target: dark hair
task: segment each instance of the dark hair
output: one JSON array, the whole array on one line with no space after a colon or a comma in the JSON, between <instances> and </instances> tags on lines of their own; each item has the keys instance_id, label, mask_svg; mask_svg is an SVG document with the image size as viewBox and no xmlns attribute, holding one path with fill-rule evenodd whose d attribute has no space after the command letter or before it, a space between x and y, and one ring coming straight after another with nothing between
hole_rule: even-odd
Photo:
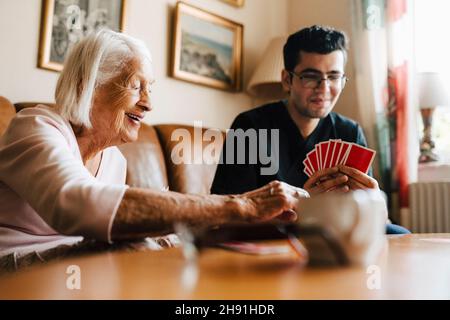
<instances>
[{"instance_id":1,"label":"dark hair","mask_svg":"<svg viewBox=\"0 0 450 320\"><path fill-rule=\"evenodd\" d=\"M312 53L327 54L340 49L344 55L344 63L346 62L347 56L347 36L342 32L330 27L315 25L313 26L305 28L289 36L283 48L284 66L286 70L292 71L300 61L300 51Z\"/></svg>"}]
</instances>

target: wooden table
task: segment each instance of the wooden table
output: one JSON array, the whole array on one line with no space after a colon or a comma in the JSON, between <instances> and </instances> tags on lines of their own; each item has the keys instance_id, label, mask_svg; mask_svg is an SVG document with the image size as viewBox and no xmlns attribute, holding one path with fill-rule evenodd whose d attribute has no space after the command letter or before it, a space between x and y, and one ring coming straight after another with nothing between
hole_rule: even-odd
<instances>
[{"instance_id":1,"label":"wooden table","mask_svg":"<svg viewBox=\"0 0 450 320\"><path fill-rule=\"evenodd\" d=\"M427 299L431 298L450 299L450 234L417 234L411 235L387 237L386 246L377 263L380 269L381 283L380 289L369 290L366 282L370 276L366 267L334 267L322 268L302 267L294 253L265 256L253 256L217 249L208 249L201 253L196 263L190 263L184 258L180 249L168 249L163 251L143 252L118 252L73 258L23 270L0 278L0 299ZM68 265L79 265L81 272L81 290L68 290L65 282L69 276L66 272Z\"/></svg>"}]
</instances>

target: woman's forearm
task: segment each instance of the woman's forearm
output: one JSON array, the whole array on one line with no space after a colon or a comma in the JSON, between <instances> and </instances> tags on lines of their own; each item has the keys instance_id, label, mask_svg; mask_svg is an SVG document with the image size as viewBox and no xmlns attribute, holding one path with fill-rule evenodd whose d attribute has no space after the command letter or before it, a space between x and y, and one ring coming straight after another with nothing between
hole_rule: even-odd
<instances>
[{"instance_id":1,"label":"woman's forearm","mask_svg":"<svg viewBox=\"0 0 450 320\"><path fill-rule=\"evenodd\" d=\"M293 210L297 208L299 199L306 197L307 193L303 190L278 181L273 181L266 185L240 195L192 195L173 192L165 192L148 189L134 188L127 189L114 219L112 229L112 240L144 238L146 236L156 236L173 232L174 224L179 223L198 227L218 225L226 223L241 222L258 222L267 221L277 217L291 221L295 220L297 216ZM280 216L285 211L291 212L286 217Z\"/></svg>"},{"instance_id":2,"label":"woman's forearm","mask_svg":"<svg viewBox=\"0 0 450 320\"><path fill-rule=\"evenodd\" d=\"M126 192L119 207L114 220L112 228L112 239L116 240L141 238L147 236L156 236L173 232L173 227L176 222L184 223L188 225L203 226L221 224L226 222L239 221L244 200L236 196L202 195L190 195L173 192L162 192L149 189L135 188L129 188Z\"/></svg>"}]
</instances>

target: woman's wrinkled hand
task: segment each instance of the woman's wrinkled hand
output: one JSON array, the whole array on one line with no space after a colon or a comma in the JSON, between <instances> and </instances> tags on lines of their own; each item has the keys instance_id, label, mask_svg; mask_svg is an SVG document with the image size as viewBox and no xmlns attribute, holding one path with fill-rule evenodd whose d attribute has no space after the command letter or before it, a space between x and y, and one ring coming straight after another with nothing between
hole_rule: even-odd
<instances>
[{"instance_id":1,"label":"woman's wrinkled hand","mask_svg":"<svg viewBox=\"0 0 450 320\"><path fill-rule=\"evenodd\" d=\"M292 186L286 183L278 181L273 181L268 184L260 188L243 194L239 196L244 202L243 218L247 221L257 221L262 222L274 219L275 218L285 221L295 221L297 218L297 214L295 210L299 202L303 198L309 198L309 194L306 190Z\"/></svg>"}]
</instances>

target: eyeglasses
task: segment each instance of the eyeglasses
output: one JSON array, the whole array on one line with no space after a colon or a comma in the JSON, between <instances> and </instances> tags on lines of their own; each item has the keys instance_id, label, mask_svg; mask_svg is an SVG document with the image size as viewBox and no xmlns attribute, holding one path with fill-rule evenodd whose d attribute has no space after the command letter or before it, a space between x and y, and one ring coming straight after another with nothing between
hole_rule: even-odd
<instances>
[{"instance_id":1,"label":"eyeglasses","mask_svg":"<svg viewBox=\"0 0 450 320\"><path fill-rule=\"evenodd\" d=\"M134 95L139 95L143 93L144 92L149 96L151 95L152 91L152 87L155 81L153 80L149 81L145 80L142 80L138 78L133 78L126 83L122 84L123 83L117 84L121 89L124 89L129 91Z\"/></svg>"},{"instance_id":2,"label":"eyeglasses","mask_svg":"<svg viewBox=\"0 0 450 320\"><path fill-rule=\"evenodd\" d=\"M318 74L298 74L292 71L288 71L289 75L298 77L300 81L303 88L314 89L320 87L322 81L328 81L328 85L332 88L337 89L343 89L348 79L344 74L331 74L324 77Z\"/></svg>"},{"instance_id":3,"label":"eyeglasses","mask_svg":"<svg viewBox=\"0 0 450 320\"><path fill-rule=\"evenodd\" d=\"M149 97L152 91L150 85L144 85L146 86L139 84L131 84L127 89L136 94L138 94L142 92L146 92L146 93Z\"/></svg>"}]
</instances>

